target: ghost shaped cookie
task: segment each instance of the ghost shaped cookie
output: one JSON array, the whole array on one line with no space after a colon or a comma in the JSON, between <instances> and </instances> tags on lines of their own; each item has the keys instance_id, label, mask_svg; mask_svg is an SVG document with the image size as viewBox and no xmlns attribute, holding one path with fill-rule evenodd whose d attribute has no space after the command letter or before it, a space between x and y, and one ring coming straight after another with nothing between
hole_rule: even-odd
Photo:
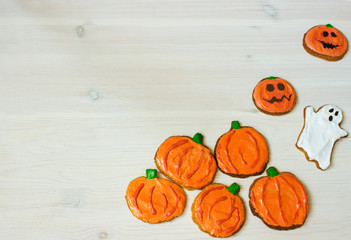
<instances>
[{"instance_id":1,"label":"ghost shaped cookie","mask_svg":"<svg viewBox=\"0 0 351 240\"><path fill-rule=\"evenodd\" d=\"M302 130L297 140L296 147L305 153L307 160L311 161L315 161L318 168L322 170L326 170L330 164L333 147L336 141L343 137L347 136L347 132L339 126L343 118L342 111L337 107L333 105L327 105L323 106L315 112L314 108L308 105L304 110L304 125Z\"/></svg>"}]
</instances>

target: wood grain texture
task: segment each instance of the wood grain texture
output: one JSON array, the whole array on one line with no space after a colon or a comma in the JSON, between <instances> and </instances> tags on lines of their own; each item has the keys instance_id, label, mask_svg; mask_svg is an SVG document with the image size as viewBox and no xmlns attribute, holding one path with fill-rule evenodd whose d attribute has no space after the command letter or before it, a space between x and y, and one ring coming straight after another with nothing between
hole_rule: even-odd
<instances>
[{"instance_id":1,"label":"wood grain texture","mask_svg":"<svg viewBox=\"0 0 351 240\"><path fill-rule=\"evenodd\" d=\"M0 138L0 239L73 239L157 240L164 239L213 239L198 229L191 219L191 203L199 191L187 191L188 201L184 214L168 223L148 225L133 217L127 206L124 198L127 185L133 179L144 174L146 168L155 168L153 158L158 147L169 135L192 135L196 132L204 133L204 142L212 151L219 136L228 131L231 120L239 120L242 126L253 126L266 137L270 151L270 166L275 166L280 171L289 171L296 175L306 186L310 200L310 213L303 227L289 232L271 230L249 212L243 228L235 235L236 239L315 239L346 239L350 236L351 212L351 160L351 146L349 137L336 142L331 167L325 173L317 169L294 145L303 125L303 109L307 104L317 108L330 102L344 110L343 128L351 132L351 52L338 62L330 62L311 56L302 47L302 35L312 26L329 23L340 29L351 41L351 1L277 1L183 0L107 1L87 0L68 1L2 0L0 4ZM259 80L272 75L279 76L291 82L298 95L297 104L291 113L283 116L268 116L257 110L251 99L252 90ZM255 177L244 179L232 178L218 171L214 181L228 185L235 181L241 185L240 195L248 208L248 189ZM79 25L83 27L85 35L78 37L76 30ZM98 99L94 100L88 95L91 90L98 92ZM267 4L274 8L263 8Z\"/></svg>"}]
</instances>

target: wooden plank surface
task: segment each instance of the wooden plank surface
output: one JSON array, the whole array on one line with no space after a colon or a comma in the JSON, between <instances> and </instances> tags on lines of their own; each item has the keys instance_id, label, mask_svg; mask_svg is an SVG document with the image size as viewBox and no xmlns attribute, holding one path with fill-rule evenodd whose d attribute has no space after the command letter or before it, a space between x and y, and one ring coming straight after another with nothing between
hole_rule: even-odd
<instances>
[{"instance_id":1,"label":"wooden plank surface","mask_svg":"<svg viewBox=\"0 0 351 240\"><path fill-rule=\"evenodd\" d=\"M307 162L302 152L294 146L303 124L303 108L309 104L317 108L330 102L344 110L343 128L351 132L351 52L338 62L327 62L307 54L302 46L302 35L314 25L331 23L338 28L351 40L351 1L264 1L196 0L98 1L22 1L0 0L0 153L1 157L0 178L0 239L113 239L117 240L140 239L151 240L169 239L213 239L198 229L191 219L190 205L199 191L186 191L188 201L184 214L168 223L149 225L134 218L127 207L124 197L127 185L133 179L144 174L146 168L154 168L154 154L163 140L172 135L190 135L200 131L205 137L204 142L212 151L219 136L228 130L231 120L239 120L242 125L253 126L267 138L270 151L270 166L276 166L279 170L292 172L306 185L310 201L310 213L304 226L293 231L276 231L268 228L248 209L248 189L255 177L244 179L231 178L218 171L214 182L229 184L235 181L242 186L240 194L246 203L247 220L235 239L346 239L350 237L351 202L351 147L349 138L341 139L335 146L331 168L324 172L318 170L313 163ZM251 99L252 90L258 81L271 75L283 77L292 83L298 93L298 101L292 113L279 117L265 115L256 109Z\"/></svg>"}]
</instances>

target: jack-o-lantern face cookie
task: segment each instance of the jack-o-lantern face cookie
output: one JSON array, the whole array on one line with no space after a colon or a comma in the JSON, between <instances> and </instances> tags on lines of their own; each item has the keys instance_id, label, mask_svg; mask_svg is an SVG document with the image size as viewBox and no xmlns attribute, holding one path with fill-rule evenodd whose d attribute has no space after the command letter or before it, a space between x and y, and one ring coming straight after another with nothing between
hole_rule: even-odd
<instances>
[{"instance_id":1,"label":"jack-o-lantern face cookie","mask_svg":"<svg viewBox=\"0 0 351 240\"><path fill-rule=\"evenodd\" d=\"M253 96L252 94L253 101L257 108L261 111L268 114L275 115L280 115L285 114L289 112L294 108L296 101L296 93L294 89L290 83L282 78L276 77L271 76L260 81L256 86L253 91Z\"/></svg>"},{"instance_id":2,"label":"jack-o-lantern face cookie","mask_svg":"<svg viewBox=\"0 0 351 240\"><path fill-rule=\"evenodd\" d=\"M182 214L185 207L186 200L186 196L182 188L167 179L157 178L155 169L146 169L146 177L139 177L130 182L127 188L126 195L125 197L129 208L134 216L145 222L154 223L168 221Z\"/></svg>"},{"instance_id":3,"label":"jack-o-lantern face cookie","mask_svg":"<svg viewBox=\"0 0 351 240\"><path fill-rule=\"evenodd\" d=\"M265 224L271 228L279 230L287 230L297 228L303 225L309 212L308 199L305 189L301 182L292 174L288 172L283 172L279 173L274 167L270 167L267 171L267 176L256 179L251 185L249 193L249 203L252 213L262 219Z\"/></svg>"},{"instance_id":4,"label":"jack-o-lantern face cookie","mask_svg":"<svg viewBox=\"0 0 351 240\"><path fill-rule=\"evenodd\" d=\"M235 182L229 188L221 184L211 184L204 188L195 199L192 208L192 217L194 221L202 231L206 232L212 236L219 237L228 237L239 231L243 224L245 219L245 209L242 200L237 194L240 188Z\"/></svg>"},{"instance_id":5,"label":"jack-o-lantern face cookie","mask_svg":"<svg viewBox=\"0 0 351 240\"><path fill-rule=\"evenodd\" d=\"M222 135L218 140L215 149L215 156L217 160L218 166L221 171L231 176L244 178L250 176L257 175L263 172L267 164L269 158L268 155L268 148L265 139L258 131L251 127L241 127L238 121L233 121L230 131Z\"/></svg>"},{"instance_id":6,"label":"jack-o-lantern face cookie","mask_svg":"<svg viewBox=\"0 0 351 240\"><path fill-rule=\"evenodd\" d=\"M169 178L184 187L190 190L195 189L200 189L212 182L217 169L215 160L212 154L208 148L202 144L203 137L199 132L192 138L185 136L174 136L170 137L163 142L158 149L155 155L155 161L157 168Z\"/></svg>"},{"instance_id":7,"label":"jack-o-lantern face cookie","mask_svg":"<svg viewBox=\"0 0 351 240\"><path fill-rule=\"evenodd\" d=\"M329 24L325 25L319 25L309 29L307 33L305 33L303 40L303 45L306 51L312 55L322 58L329 61L336 61L342 59L347 51L348 47L348 42L346 38L343 33Z\"/></svg>"}]
</instances>

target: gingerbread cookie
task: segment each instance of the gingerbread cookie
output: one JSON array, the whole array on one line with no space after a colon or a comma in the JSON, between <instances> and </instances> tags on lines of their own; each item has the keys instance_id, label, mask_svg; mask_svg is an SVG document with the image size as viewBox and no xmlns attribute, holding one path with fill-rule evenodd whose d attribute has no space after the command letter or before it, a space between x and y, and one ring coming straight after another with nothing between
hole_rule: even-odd
<instances>
[{"instance_id":1,"label":"gingerbread cookie","mask_svg":"<svg viewBox=\"0 0 351 240\"><path fill-rule=\"evenodd\" d=\"M192 138L185 136L176 136L170 137L163 142L158 149L155 156L155 161L157 168L169 178L186 188L190 190L193 189L200 189L211 183L214 177L217 167L214 157L208 148L202 144L203 136L198 133Z\"/></svg>"},{"instance_id":2,"label":"gingerbread cookie","mask_svg":"<svg viewBox=\"0 0 351 240\"><path fill-rule=\"evenodd\" d=\"M133 215L144 222L153 223L168 221L182 214L186 203L186 195L180 186L166 179L156 178L156 169L146 169L146 177L139 177L130 182L127 188L126 195L125 197L129 208Z\"/></svg>"},{"instance_id":3,"label":"gingerbread cookie","mask_svg":"<svg viewBox=\"0 0 351 240\"><path fill-rule=\"evenodd\" d=\"M235 182L229 188L221 184L211 184L203 189L203 191L198 194L193 203L192 208L192 216L193 220L201 230L215 237L228 237L239 231L243 224L245 219L245 211L243 203L241 199L237 194L240 188Z\"/></svg>"},{"instance_id":4,"label":"gingerbread cookie","mask_svg":"<svg viewBox=\"0 0 351 240\"><path fill-rule=\"evenodd\" d=\"M285 114L289 112L294 108L296 101L296 93L294 89L290 83L282 78L276 77L271 76L260 81L256 86L253 91L252 97L255 105L259 110L267 114L274 115L280 115Z\"/></svg>"},{"instance_id":5,"label":"gingerbread cookie","mask_svg":"<svg viewBox=\"0 0 351 240\"><path fill-rule=\"evenodd\" d=\"M305 190L302 184L293 174L286 172L278 173L274 167L272 167L267 170L267 176L256 179L252 184L249 191L249 203L252 213L263 221L268 227L279 230L287 230L297 228L303 225L308 214L309 209L308 202L308 198Z\"/></svg>"},{"instance_id":6,"label":"gingerbread cookie","mask_svg":"<svg viewBox=\"0 0 351 240\"><path fill-rule=\"evenodd\" d=\"M343 33L329 24L325 25L319 25L314 27L310 29L304 34L303 41L303 46L306 51L312 55L329 61L337 61L343 58L346 53L348 49L348 42L346 38Z\"/></svg>"},{"instance_id":7,"label":"gingerbread cookie","mask_svg":"<svg viewBox=\"0 0 351 240\"><path fill-rule=\"evenodd\" d=\"M268 148L264 137L252 127L240 127L239 122L237 121L233 121L230 131L221 136L218 140L215 149L215 156L219 167L221 171L229 175L237 177L246 177L261 174L264 170L269 159L268 154Z\"/></svg>"},{"instance_id":8,"label":"gingerbread cookie","mask_svg":"<svg viewBox=\"0 0 351 240\"><path fill-rule=\"evenodd\" d=\"M334 145L336 141L343 137L347 136L347 132L339 126L343 118L342 111L337 107L333 105L325 105L318 109L316 113L313 107L309 106L304 109L304 125L302 130L297 140L296 147L305 153L306 158L311 161L315 161L318 168L322 170L326 170L330 165L332 150Z\"/></svg>"}]
</instances>

